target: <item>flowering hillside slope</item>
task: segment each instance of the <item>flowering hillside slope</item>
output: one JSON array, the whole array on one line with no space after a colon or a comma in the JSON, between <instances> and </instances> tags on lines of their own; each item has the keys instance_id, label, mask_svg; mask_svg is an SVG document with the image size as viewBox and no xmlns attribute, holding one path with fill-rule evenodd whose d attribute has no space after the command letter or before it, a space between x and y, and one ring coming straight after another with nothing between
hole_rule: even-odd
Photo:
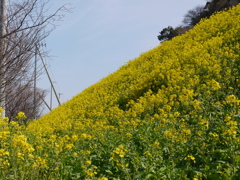
<instances>
[{"instance_id":1,"label":"flowering hillside slope","mask_svg":"<svg viewBox=\"0 0 240 180\"><path fill-rule=\"evenodd\" d=\"M118 70L85 90L63 105L38 120L32 121L24 127L13 122L8 125L2 120L1 125L0 138L2 143L0 149L0 177L22 179L144 179L240 179L240 138L239 133L240 105L240 50L240 5L226 12L219 13L197 25L185 35L177 37L170 41L164 42L159 46L143 54L139 57L129 62Z\"/></svg>"}]
</instances>

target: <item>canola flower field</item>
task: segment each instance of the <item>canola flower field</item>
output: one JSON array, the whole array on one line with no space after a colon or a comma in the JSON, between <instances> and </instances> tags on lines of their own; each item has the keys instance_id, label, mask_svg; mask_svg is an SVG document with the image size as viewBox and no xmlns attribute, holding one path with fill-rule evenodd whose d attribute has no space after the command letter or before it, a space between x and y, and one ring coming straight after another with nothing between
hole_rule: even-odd
<instances>
[{"instance_id":1,"label":"canola flower field","mask_svg":"<svg viewBox=\"0 0 240 180\"><path fill-rule=\"evenodd\" d=\"M25 119L24 113L19 113L17 117L18 121L7 122L7 119L0 119L0 179L49 180L74 180L78 179L99 180L143 180L147 179L180 180L217 180L221 179L228 180L240 179L240 48L240 5L229 10L216 14L210 18L202 21L186 34L162 43L157 47L143 54L123 66L117 71L104 78L47 115L38 120L32 120L25 125L20 123Z\"/></svg>"}]
</instances>

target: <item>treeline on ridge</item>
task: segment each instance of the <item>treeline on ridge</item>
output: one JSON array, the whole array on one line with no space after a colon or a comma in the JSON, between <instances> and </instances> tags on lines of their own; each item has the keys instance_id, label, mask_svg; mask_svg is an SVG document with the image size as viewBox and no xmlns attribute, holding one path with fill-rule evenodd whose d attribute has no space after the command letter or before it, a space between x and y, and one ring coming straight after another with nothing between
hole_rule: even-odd
<instances>
[{"instance_id":1,"label":"treeline on ridge","mask_svg":"<svg viewBox=\"0 0 240 180\"><path fill-rule=\"evenodd\" d=\"M208 18L213 14L216 12L220 11L227 10L233 6L235 6L240 3L240 0L211 0L207 2L205 6L200 6L202 5L197 6L186 13L182 22L184 24L174 28L171 26L169 26L165 28L163 28L158 36L159 41L171 40L174 37L184 34L189 30L193 28L196 24L200 22L200 20L204 18Z\"/></svg>"}]
</instances>

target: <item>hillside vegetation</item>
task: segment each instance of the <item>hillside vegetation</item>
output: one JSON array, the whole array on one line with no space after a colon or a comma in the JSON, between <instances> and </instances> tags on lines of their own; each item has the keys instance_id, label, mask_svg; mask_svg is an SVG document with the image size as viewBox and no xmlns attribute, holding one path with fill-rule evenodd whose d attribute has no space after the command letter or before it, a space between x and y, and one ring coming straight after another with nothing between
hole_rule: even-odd
<instances>
[{"instance_id":1,"label":"hillside vegetation","mask_svg":"<svg viewBox=\"0 0 240 180\"><path fill-rule=\"evenodd\" d=\"M206 6L197 6L193 9L189 10L184 16L184 18L182 22L183 24L179 26L174 28L171 26L166 27L161 30L160 35L158 35L158 38L161 42L166 40L170 40L174 37L185 34L185 33L191 29L203 19L205 18L206 19L210 17L215 13L219 12L220 11L226 11L230 9L230 8L239 4L240 0L208 0L205 5Z\"/></svg>"},{"instance_id":2,"label":"hillside vegetation","mask_svg":"<svg viewBox=\"0 0 240 180\"><path fill-rule=\"evenodd\" d=\"M19 125L14 121L9 124L3 119L0 124L0 137L1 141L0 154L0 177L6 179L92 179L96 180L119 179L195 179L217 179L240 179L240 122L240 79L240 5L226 12L221 12L201 22L184 35L176 37L141 55L137 58L129 62L118 70L85 90L63 105L38 120L32 121L26 125ZM24 114L19 114L18 118L20 122L24 118Z\"/></svg>"}]
</instances>

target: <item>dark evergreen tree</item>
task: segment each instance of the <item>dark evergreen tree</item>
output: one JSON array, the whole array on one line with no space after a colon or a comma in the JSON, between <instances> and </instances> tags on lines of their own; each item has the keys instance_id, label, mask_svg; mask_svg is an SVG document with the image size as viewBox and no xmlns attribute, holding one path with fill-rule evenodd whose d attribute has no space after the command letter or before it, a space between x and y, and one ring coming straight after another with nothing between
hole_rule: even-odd
<instances>
[{"instance_id":1,"label":"dark evergreen tree","mask_svg":"<svg viewBox=\"0 0 240 180\"><path fill-rule=\"evenodd\" d=\"M173 27L169 26L166 28L165 28L161 31L159 36L158 37L159 41L170 40L177 35L177 33Z\"/></svg>"}]
</instances>

